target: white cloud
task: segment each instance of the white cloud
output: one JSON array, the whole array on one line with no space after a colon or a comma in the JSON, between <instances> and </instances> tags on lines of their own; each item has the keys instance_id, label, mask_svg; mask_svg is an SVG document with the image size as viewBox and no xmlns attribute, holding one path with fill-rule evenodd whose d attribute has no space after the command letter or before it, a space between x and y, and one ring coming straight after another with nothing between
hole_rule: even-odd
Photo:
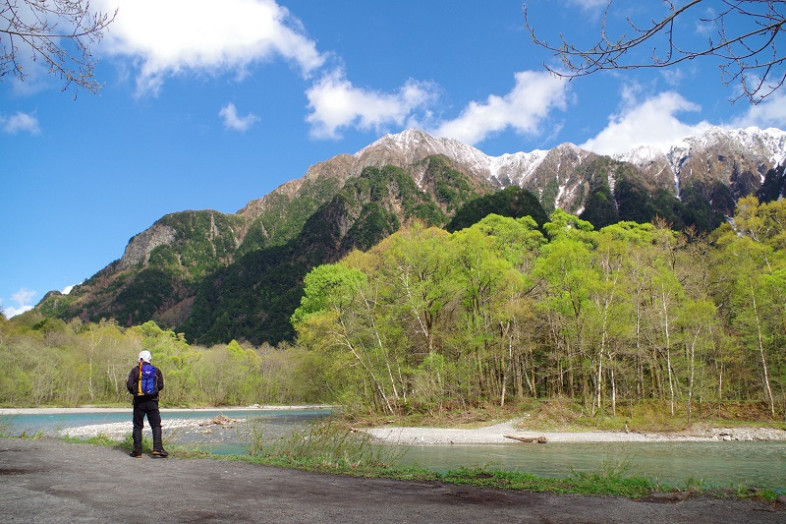
<instances>
[{"instance_id":1,"label":"white cloud","mask_svg":"<svg viewBox=\"0 0 786 524\"><path fill-rule=\"evenodd\" d=\"M755 126L761 128L775 127L780 128L786 127L786 94L780 90L774 92L757 105L751 105L747 112L733 121L731 127L744 127Z\"/></svg>"},{"instance_id":2,"label":"white cloud","mask_svg":"<svg viewBox=\"0 0 786 524\"><path fill-rule=\"evenodd\" d=\"M538 134L540 125L553 109L567 109L567 81L545 72L524 71L515 74L515 86L511 92L503 96L490 95L484 103L471 102L456 119L444 122L431 132L437 136L453 138L471 145L482 141L492 133L511 128L520 133L531 134Z\"/></svg>"},{"instance_id":3,"label":"white cloud","mask_svg":"<svg viewBox=\"0 0 786 524\"><path fill-rule=\"evenodd\" d=\"M604 8L609 5L609 0L569 0L569 3L577 6L583 9L588 10L594 10Z\"/></svg>"},{"instance_id":4,"label":"white cloud","mask_svg":"<svg viewBox=\"0 0 786 524\"><path fill-rule=\"evenodd\" d=\"M25 288L22 288L14 294L11 298L20 305L26 304L30 302L35 298L36 292Z\"/></svg>"},{"instance_id":5,"label":"white cloud","mask_svg":"<svg viewBox=\"0 0 786 524\"><path fill-rule=\"evenodd\" d=\"M14 306L3 308L4 315L9 319L32 309L35 306L32 304L37 292L22 288L11 297L12 300L18 304Z\"/></svg>"},{"instance_id":6,"label":"white cloud","mask_svg":"<svg viewBox=\"0 0 786 524\"><path fill-rule=\"evenodd\" d=\"M18 51L16 61L23 69L25 75L23 80L13 76L7 79L14 95L21 97L31 97L53 86L53 77L41 59L35 60L32 53L23 48Z\"/></svg>"},{"instance_id":7,"label":"white cloud","mask_svg":"<svg viewBox=\"0 0 786 524\"><path fill-rule=\"evenodd\" d=\"M610 117L608 126L596 136L583 143L579 147L601 154L610 155L627 152L640 146L649 146L664 150L675 143L688 136L700 134L711 126L703 121L695 125L685 124L675 117L676 113L688 111L699 111L700 107L688 101L676 92L668 91L647 99L639 104L631 92L623 92L623 98L626 103L621 113Z\"/></svg>"},{"instance_id":8,"label":"white cloud","mask_svg":"<svg viewBox=\"0 0 786 524\"><path fill-rule=\"evenodd\" d=\"M118 7L117 17L109 28L100 49L106 54L132 57L139 71L136 94L157 93L167 76L184 72L221 73L229 70L242 74L250 64L279 56L292 61L306 74L321 66L326 58L317 51L315 43L306 36L299 21L290 15L289 11L272 0L224 0L219 3L209 0L97 0L99 10L111 12Z\"/></svg>"},{"instance_id":9,"label":"white cloud","mask_svg":"<svg viewBox=\"0 0 786 524\"><path fill-rule=\"evenodd\" d=\"M716 22L714 21L718 15L717 11L711 6L705 9L700 17L695 23L696 33L700 36L706 39L717 33L719 28Z\"/></svg>"},{"instance_id":10,"label":"white cloud","mask_svg":"<svg viewBox=\"0 0 786 524\"><path fill-rule=\"evenodd\" d=\"M347 80L342 70L336 69L320 78L306 93L311 112L306 119L312 126L312 136L319 138L336 138L340 136L339 129L354 126L367 130L372 129L378 130L388 124L401 125L412 118L413 111L422 108L435 97L432 84L410 80L394 93L384 93L358 88Z\"/></svg>"},{"instance_id":11,"label":"white cloud","mask_svg":"<svg viewBox=\"0 0 786 524\"><path fill-rule=\"evenodd\" d=\"M34 135L40 134L40 130L37 118L32 115L20 112L17 112L10 116L6 116L0 115L0 127L5 134L16 134L24 132Z\"/></svg>"},{"instance_id":12,"label":"white cloud","mask_svg":"<svg viewBox=\"0 0 786 524\"><path fill-rule=\"evenodd\" d=\"M8 307L3 309L3 314L9 319L16 316L26 312L32 310L34 306L32 305L26 305L19 307Z\"/></svg>"},{"instance_id":13,"label":"white cloud","mask_svg":"<svg viewBox=\"0 0 786 524\"><path fill-rule=\"evenodd\" d=\"M229 103L219 111L219 115L222 117L224 127L228 129L243 132L247 131L253 124L259 121L259 117L251 113L241 117L238 115L236 107L233 103Z\"/></svg>"}]
</instances>

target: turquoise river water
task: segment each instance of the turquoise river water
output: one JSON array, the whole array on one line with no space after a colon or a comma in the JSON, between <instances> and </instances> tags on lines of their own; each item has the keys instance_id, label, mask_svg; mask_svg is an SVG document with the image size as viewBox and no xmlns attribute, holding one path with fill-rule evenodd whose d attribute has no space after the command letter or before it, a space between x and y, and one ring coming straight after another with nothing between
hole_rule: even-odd
<instances>
[{"instance_id":1,"label":"turquoise river water","mask_svg":"<svg viewBox=\"0 0 786 524\"><path fill-rule=\"evenodd\" d=\"M394 453L403 464L415 464L439 471L444 471L462 466L485 466L546 476L565 476L574 473L595 473L622 469L626 475L643 476L678 486L692 480L719 487L744 486L774 489L780 493L786 493L786 442L664 442L642 443L565 443L447 446L398 446ZM172 444L194 446L219 454L248 453L250 441L276 439L307 428L312 422L330 415L330 409L271 410L238 410L167 411L161 414L165 421L165 439ZM131 432L131 409L123 412L0 415L0 431L12 436L41 434L54 436L63 431L75 431L86 426L115 425L125 436ZM189 419L212 419L220 415L240 421L224 426L211 425L197 426L185 424ZM181 426L166 430L166 423L182 422Z\"/></svg>"}]
</instances>

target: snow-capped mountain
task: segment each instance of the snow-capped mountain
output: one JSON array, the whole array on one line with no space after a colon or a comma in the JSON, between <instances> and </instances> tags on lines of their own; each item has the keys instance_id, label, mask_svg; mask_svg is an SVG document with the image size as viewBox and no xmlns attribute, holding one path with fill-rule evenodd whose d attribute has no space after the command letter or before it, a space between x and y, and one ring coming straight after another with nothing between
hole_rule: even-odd
<instances>
[{"instance_id":1,"label":"snow-capped mountain","mask_svg":"<svg viewBox=\"0 0 786 524\"><path fill-rule=\"evenodd\" d=\"M598 158L597 154L579 148L572 144L563 144L547 151L518 152L495 157L487 155L478 149L452 139L436 138L422 131L409 130L396 134L389 134L354 154L356 171L361 166L390 164L402 167L411 166L430 155L443 155L470 172L500 187L515 185L527 188L540 197L545 208L559 207L575 213L583 209L588 189L587 171L580 167ZM624 154L613 156L611 160L634 166L648 185L666 190L679 197L684 187L691 186L701 192L718 183L728 187L735 198L754 193L763 182L767 171L786 161L786 132L778 129L726 129L714 126L701 135L685 138L664 150L651 147L641 147ZM606 183L613 189L615 183L614 167L610 165Z\"/></svg>"},{"instance_id":2,"label":"snow-capped mountain","mask_svg":"<svg viewBox=\"0 0 786 524\"><path fill-rule=\"evenodd\" d=\"M711 231L733 213L737 198L751 193L777 199L786 192L786 132L777 129L711 129L699 136L688 137L664 150L640 148L614 158L587 151L568 143L546 151L518 152L495 157L455 140L436 138L416 129L385 136L354 154L341 154L309 167L305 175L288 182L232 215L208 210L168 214L130 240L124 255L66 295L51 291L36 308L42 314L67 319L114 318L123 325L139 324L151 318L191 337L209 342L240 337L253 341L276 341L291 335L289 319L299 301L303 277L313 265L334 262L352 249L367 249L412 219L447 229L455 217L474 219L491 212L516 213L525 209L545 220L555 206L580 216L598 228L624 220L640 222L664 220L674 227ZM497 191L513 185L530 191ZM494 198L514 194L509 201Z\"/></svg>"},{"instance_id":3,"label":"snow-capped mountain","mask_svg":"<svg viewBox=\"0 0 786 524\"><path fill-rule=\"evenodd\" d=\"M547 155L548 151L536 150L530 153L520 152L494 157L487 155L478 149L450 138L436 138L422 131L412 129L396 134L388 134L353 155L359 164L379 166L389 164L402 167L412 165L431 155L442 155L476 175L496 184L501 187L512 185L521 185L534 171Z\"/></svg>"},{"instance_id":4,"label":"snow-capped mountain","mask_svg":"<svg viewBox=\"0 0 786 524\"><path fill-rule=\"evenodd\" d=\"M668 180L673 180L675 191L678 195L682 186L692 181L703 183L710 181L720 181L734 188L734 192L737 197L754 192L758 184L763 183L766 172L783 163L786 158L786 132L772 128L763 130L752 127L744 129L727 129L714 126L701 135L686 138L664 150L653 148L639 148L614 158L631 163L661 185Z\"/></svg>"}]
</instances>

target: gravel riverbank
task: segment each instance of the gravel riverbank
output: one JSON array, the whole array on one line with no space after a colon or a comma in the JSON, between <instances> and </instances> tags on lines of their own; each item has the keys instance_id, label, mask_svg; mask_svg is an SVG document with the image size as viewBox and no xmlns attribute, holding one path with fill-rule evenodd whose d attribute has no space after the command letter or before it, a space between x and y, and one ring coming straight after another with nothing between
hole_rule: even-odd
<instances>
[{"instance_id":1,"label":"gravel riverbank","mask_svg":"<svg viewBox=\"0 0 786 524\"><path fill-rule=\"evenodd\" d=\"M502 423L473 429L447 428L406 427L391 426L361 429L366 433L379 441L409 445L492 444L514 443L523 441L568 442L659 442L682 441L786 441L786 431L769 428L715 428L696 430L678 433L646 433L597 431L575 432L552 432L518 430L517 420Z\"/></svg>"},{"instance_id":2,"label":"gravel riverbank","mask_svg":"<svg viewBox=\"0 0 786 524\"><path fill-rule=\"evenodd\" d=\"M759 441L786 441L786 431L772 428L737 427L733 428L704 428L675 433L591 431L577 432L549 432L521 429L521 418L492 425L474 428L451 428L387 426L358 429L381 442L408 445L427 445L516 444L522 441L577 443L600 442L650 442ZM122 440L130 431L131 408L83 408L48 408L0 409L0 416L20 414L115 413L127 412L130 419L126 422L90 425L60 430L59 436L67 435L78 438L87 438L101 434ZM176 418L177 413L193 413L221 411L214 408L208 409L162 409L162 424L165 431L194 429L209 422L213 416L206 414L205 418ZM295 406L253 406L225 408L224 411L322 409L332 407L323 405ZM239 422L243 420L238 417L232 417Z\"/></svg>"}]
</instances>

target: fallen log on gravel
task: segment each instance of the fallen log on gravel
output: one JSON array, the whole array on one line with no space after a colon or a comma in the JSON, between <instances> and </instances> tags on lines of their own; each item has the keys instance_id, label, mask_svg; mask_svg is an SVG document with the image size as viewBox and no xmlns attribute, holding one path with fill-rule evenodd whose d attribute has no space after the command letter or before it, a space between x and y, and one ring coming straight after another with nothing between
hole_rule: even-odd
<instances>
[{"instance_id":1,"label":"fallen log on gravel","mask_svg":"<svg viewBox=\"0 0 786 524\"><path fill-rule=\"evenodd\" d=\"M531 443L535 442L540 444L544 444L548 441L545 436L533 437L520 437L509 435L504 435L504 437L510 439L519 441L525 443Z\"/></svg>"}]
</instances>

